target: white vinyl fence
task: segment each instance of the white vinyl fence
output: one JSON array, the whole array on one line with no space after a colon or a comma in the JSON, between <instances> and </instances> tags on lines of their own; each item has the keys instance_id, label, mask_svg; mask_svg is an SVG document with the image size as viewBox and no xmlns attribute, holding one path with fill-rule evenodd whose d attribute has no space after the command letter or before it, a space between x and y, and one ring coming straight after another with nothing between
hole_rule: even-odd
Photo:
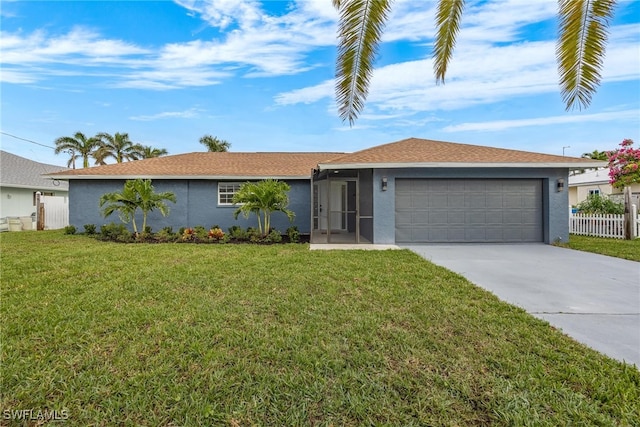
<instances>
[{"instance_id":1,"label":"white vinyl fence","mask_svg":"<svg viewBox=\"0 0 640 427\"><path fill-rule=\"evenodd\" d=\"M40 195L40 206L37 210L38 220L37 219L39 229L49 230L65 228L69 224L69 216L68 197L62 196L48 196Z\"/></svg>"},{"instance_id":2,"label":"white vinyl fence","mask_svg":"<svg viewBox=\"0 0 640 427\"><path fill-rule=\"evenodd\" d=\"M572 234L593 236L624 239L624 215L606 214L608 215L571 213L569 220L569 232ZM632 238L640 237L640 219L636 205L632 205Z\"/></svg>"}]
</instances>

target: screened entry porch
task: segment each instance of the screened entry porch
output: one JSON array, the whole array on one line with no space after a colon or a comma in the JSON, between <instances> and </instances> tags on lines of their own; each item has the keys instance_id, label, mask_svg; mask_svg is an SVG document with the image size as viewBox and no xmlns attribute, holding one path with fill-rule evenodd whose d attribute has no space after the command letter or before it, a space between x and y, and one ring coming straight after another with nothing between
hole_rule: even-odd
<instances>
[{"instance_id":1,"label":"screened entry porch","mask_svg":"<svg viewBox=\"0 0 640 427\"><path fill-rule=\"evenodd\" d=\"M341 170L320 171L314 171L312 182L312 211L311 243L316 244L328 243L336 244L373 243L372 170L345 171Z\"/></svg>"}]
</instances>

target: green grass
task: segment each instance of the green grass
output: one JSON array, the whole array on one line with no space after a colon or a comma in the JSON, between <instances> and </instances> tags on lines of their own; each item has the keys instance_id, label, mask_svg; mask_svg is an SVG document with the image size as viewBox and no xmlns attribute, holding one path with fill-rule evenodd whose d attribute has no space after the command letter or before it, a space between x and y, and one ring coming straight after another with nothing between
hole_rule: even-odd
<instances>
[{"instance_id":1,"label":"green grass","mask_svg":"<svg viewBox=\"0 0 640 427\"><path fill-rule=\"evenodd\" d=\"M570 235L569 243L559 245L573 249L590 252L636 261L640 261L640 239L630 240L626 240L576 235Z\"/></svg>"},{"instance_id":2,"label":"green grass","mask_svg":"<svg viewBox=\"0 0 640 427\"><path fill-rule=\"evenodd\" d=\"M306 245L251 246L247 245L141 244L102 243L83 236L70 236L57 232L2 233L1 357L0 411L31 409L67 410L67 425L181 425L276 426L437 425L639 425L640 415L640 372L634 367L614 361L573 341L544 322L506 304L457 275L423 260L409 251L309 251ZM9 425L21 425L19 421L2 420Z\"/></svg>"}]
</instances>

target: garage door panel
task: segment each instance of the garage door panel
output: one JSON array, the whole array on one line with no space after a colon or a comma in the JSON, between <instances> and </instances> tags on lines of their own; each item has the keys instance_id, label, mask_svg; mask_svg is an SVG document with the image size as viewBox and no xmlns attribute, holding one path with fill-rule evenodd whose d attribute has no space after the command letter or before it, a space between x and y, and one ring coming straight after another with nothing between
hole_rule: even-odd
<instances>
[{"instance_id":1,"label":"garage door panel","mask_svg":"<svg viewBox=\"0 0 640 427\"><path fill-rule=\"evenodd\" d=\"M543 237L542 204L542 180L519 179L396 179L396 241L401 242L540 242Z\"/></svg>"},{"instance_id":2,"label":"garage door panel","mask_svg":"<svg viewBox=\"0 0 640 427\"><path fill-rule=\"evenodd\" d=\"M396 214L396 227L408 226L410 227L412 223L412 213L413 212L404 210L402 211L397 211Z\"/></svg>"},{"instance_id":3,"label":"garage door panel","mask_svg":"<svg viewBox=\"0 0 640 427\"><path fill-rule=\"evenodd\" d=\"M465 228L465 242L483 242L487 241L486 238L486 232L485 228Z\"/></svg>"},{"instance_id":4,"label":"garage door panel","mask_svg":"<svg viewBox=\"0 0 640 427\"><path fill-rule=\"evenodd\" d=\"M449 225L464 225L465 223L465 212L462 210L452 210L448 212L447 217L447 221Z\"/></svg>"},{"instance_id":5,"label":"garage door panel","mask_svg":"<svg viewBox=\"0 0 640 427\"><path fill-rule=\"evenodd\" d=\"M486 214L487 213L475 210L473 211L469 211L465 212L465 224L470 225L482 225L486 224Z\"/></svg>"},{"instance_id":6,"label":"garage door panel","mask_svg":"<svg viewBox=\"0 0 640 427\"><path fill-rule=\"evenodd\" d=\"M414 227L428 224L428 220L429 214L427 210L423 209L419 210L416 210L412 211L411 216L411 225Z\"/></svg>"},{"instance_id":7,"label":"garage door panel","mask_svg":"<svg viewBox=\"0 0 640 427\"><path fill-rule=\"evenodd\" d=\"M449 210L440 209L438 210L431 210L429 213L429 219L428 224L433 226L444 225L449 225Z\"/></svg>"},{"instance_id":8,"label":"garage door panel","mask_svg":"<svg viewBox=\"0 0 640 427\"><path fill-rule=\"evenodd\" d=\"M451 228L449 229L444 231L443 235L445 236L448 242L465 242L465 229L463 228Z\"/></svg>"},{"instance_id":9,"label":"garage door panel","mask_svg":"<svg viewBox=\"0 0 640 427\"><path fill-rule=\"evenodd\" d=\"M411 193L400 193L396 192L396 206L402 206L402 209L410 209L412 205L411 202Z\"/></svg>"},{"instance_id":10,"label":"garage door panel","mask_svg":"<svg viewBox=\"0 0 640 427\"><path fill-rule=\"evenodd\" d=\"M464 208L465 206L465 198L464 193L451 193L446 197L448 197L448 201L447 206L450 208Z\"/></svg>"},{"instance_id":11,"label":"garage door panel","mask_svg":"<svg viewBox=\"0 0 640 427\"><path fill-rule=\"evenodd\" d=\"M410 242L414 241L412 238L411 232L411 228L403 227L398 227L397 225L396 230L396 240L399 242Z\"/></svg>"},{"instance_id":12,"label":"garage door panel","mask_svg":"<svg viewBox=\"0 0 640 427\"><path fill-rule=\"evenodd\" d=\"M465 191L473 193L473 192L484 193L486 189L487 182L482 180L462 180L459 182L452 180L448 182L450 182L450 187L458 188L462 185Z\"/></svg>"},{"instance_id":13,"label":"garage door panel","mask_svg":"<svg viewBox=\"0 0 640 427\"><path fill-rule=\"evenodd\" d=\"M427 194L419 196L420 195L412 194L411 199L411 206L419 209L426 208L429 206L429 202L430 198L426 196L428 195Z\"/></svg>"},{"instance_id":14,"label":"garage door panel","mask_svg":"<svg viewBox=\"0 0 640 427\"><path fill-rule=\"evenodd\" d=\"M487 225L491 225L502 224L504 221L503 216L503 212L502 210L494 209L487 209L486 214L486 219L487 219L486 223Z\"/></svg>"},{"instance_id":15,"label":"garage door panel","mask_svg":"<svg viewBox=\"0 0 640 427\"><path fill-rule=\"evenodd\" d=\"M469 193L465 195L465 208L486 208L486 196L483 194Z\"/></svg>"},{"instance_id":16,"label":"garage door panel","mask_svg":"<svg viewBox=\"0 0 640 427\"><path fill-rule=\"evenodd\" d=\"M441 207L447 207L448 201L448 193L444 192L434 192L426 195L429 199L429 206L432 207L436 208Z\"/></svg>"}]
</instances>

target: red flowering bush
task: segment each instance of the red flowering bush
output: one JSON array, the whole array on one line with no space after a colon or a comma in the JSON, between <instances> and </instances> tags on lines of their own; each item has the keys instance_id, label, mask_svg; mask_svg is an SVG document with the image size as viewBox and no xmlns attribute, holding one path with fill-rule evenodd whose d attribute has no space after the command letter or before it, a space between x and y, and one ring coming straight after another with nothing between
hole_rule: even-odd
<instances>
[{"instance_id":1,"label":"red flowering bush","mask_svg":"<svg viewBox=\"0 0 640 427\"><path fill-rule=\"evenodd\" d=\"M610 184L617 188L623 188L634 183L640 183L640 149L633 148L633 141L630 139L624 139L620 144L620 148L614 151L608 152L609 162L609 170Z\"/></svg>"}]
</instances>

